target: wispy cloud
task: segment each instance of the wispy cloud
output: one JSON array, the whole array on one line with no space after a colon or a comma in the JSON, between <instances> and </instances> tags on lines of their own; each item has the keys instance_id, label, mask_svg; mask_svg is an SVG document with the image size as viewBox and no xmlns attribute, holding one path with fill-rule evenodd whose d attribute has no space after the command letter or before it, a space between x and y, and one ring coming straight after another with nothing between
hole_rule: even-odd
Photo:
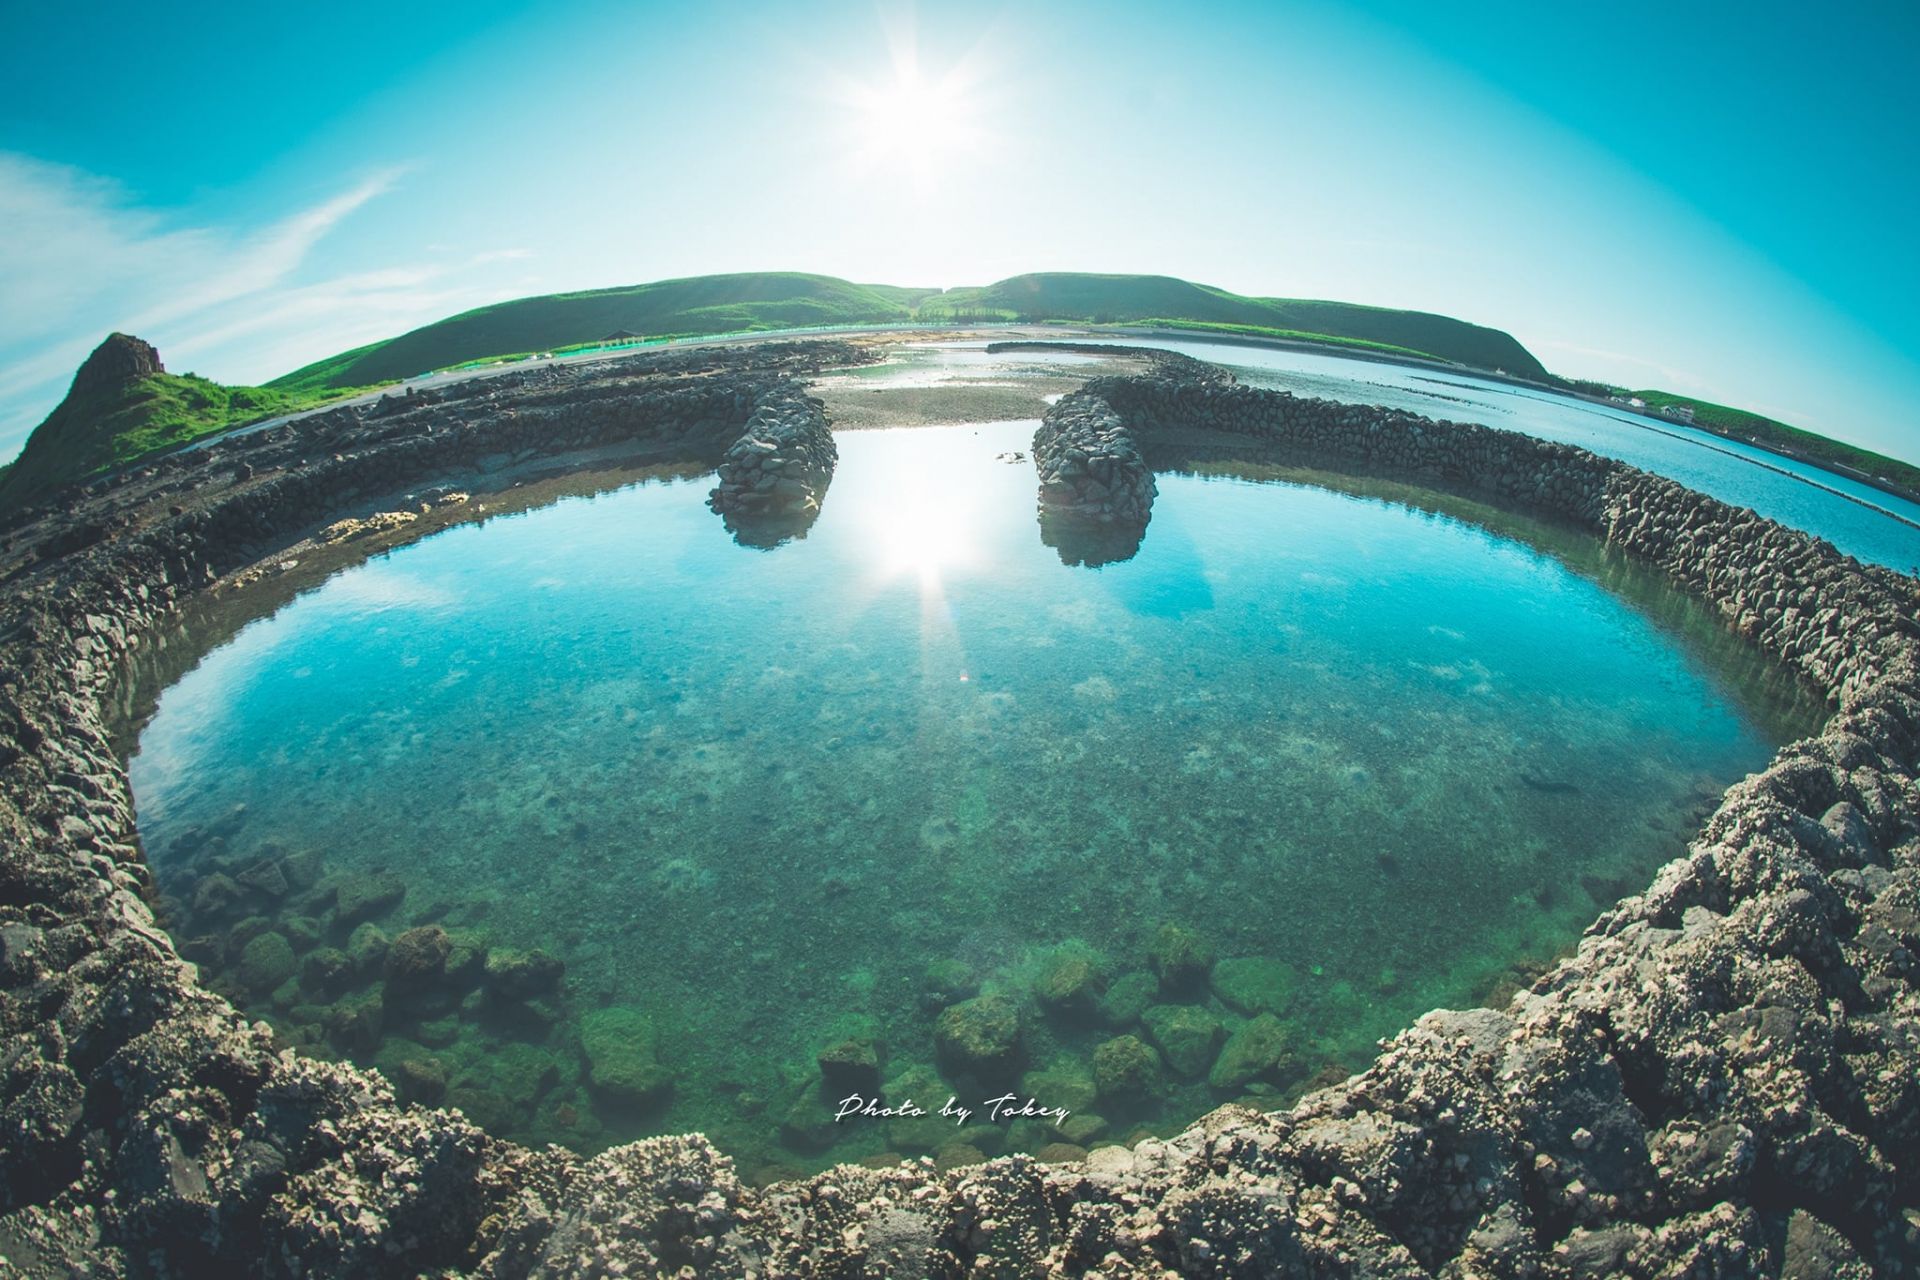
<instances>
[{"instance_id":1,"label":"wispy cloud","mask_svg":"<svg viewBox=\"0 0 1920 1280\"><path fill-rule=\"evenodd\" d=\"M335 194L263 224L239 225L140 207L118 184L85 171L0 151L0 222L10 229L0 244L0 458L11 455L34 424L56 403L75 367L106 333L117 328L154 340L168 362L215 360L227 379L268 377L338 349L383 337L451 309L500 296L457 278L475 266L526 256L524 249L497 250L456 261L439 260L312 281L299 279L315 246L346 220L393 188L403 174L393 169L359 178Z\"/></svg>"}]
</instances>

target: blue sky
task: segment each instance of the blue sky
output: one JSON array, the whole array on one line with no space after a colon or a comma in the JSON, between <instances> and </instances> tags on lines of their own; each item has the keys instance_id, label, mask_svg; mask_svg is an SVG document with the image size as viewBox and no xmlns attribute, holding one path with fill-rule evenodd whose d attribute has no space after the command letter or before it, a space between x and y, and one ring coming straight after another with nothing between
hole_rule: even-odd
<instances>
[{"instance_id":1,"label":"blue sky","mask_svg":"<svg viewBox=\"0 0 1920 1280\"><path fill-rule=\"evenodd\" d=\"M1920 10L1911 4L1792 5L1303 3L942 5L549 3L373 4L347 0L324 9L278 6L9 6L0 79L0 459L55 405L85 351L115 327L155 341L170 368L246 383L498 298L718 271L796 269L906 285L970 285L1030 270L1160 271L1255 294L1319 297L1439 311L1510 330L1556 371L1684 392L1759 410L1911 460L1920 460L1920 261L1910 229L1920 223ZM909 62L925 89L905 99L896 91Z\"/></svg>"}]
</instances>

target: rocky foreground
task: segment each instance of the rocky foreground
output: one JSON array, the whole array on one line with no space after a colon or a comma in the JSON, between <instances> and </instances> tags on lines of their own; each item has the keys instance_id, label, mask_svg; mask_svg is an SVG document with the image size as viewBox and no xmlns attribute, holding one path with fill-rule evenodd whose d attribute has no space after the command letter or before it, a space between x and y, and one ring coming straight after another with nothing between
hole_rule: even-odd
<instances>
[{"instance_id":1,"label":"rocky foreground","mask_svg":"<svg viewBox=\"0 0 1920 1280\"><path fill-rule=\"evenodd\" d=\"M316 417L194 451L90 487L4 532L0 567L0 1256L33 1275L922 1276L1898 1276L1920 1268L1920 629L1915 582L1853 561L1822 543L1585 451L1482 428L1247 389L1172 369L1093 382L1067 408L1134 440L1239 437L1313 465L1406 478L1570 520L1668 575L1829 696L1836 711L1824 729L1730 792L1686 855L1596 923L1578 952L1503 1009L1432 1013L1390 1043L1369 1070L1278 1115L1226 1108L1172 1140L1096 1150L1083 1162L1047 1166L1016 1156L961 1170L840 1168L802 1182L754 1190L700 1137L647 1139L588 1159L504 1143L449 1112L399 1106L381 1076L297 1057L198 983L152 915L124 769L108 734L125 682L189 601L344 519L364 520L431 486L481 493L520 465L601 466L618 457L721 459L769 396L789 402L800 376L856 355L835 343L662 354L600 369L517 374Z\"/></svg>"}]
</instances>

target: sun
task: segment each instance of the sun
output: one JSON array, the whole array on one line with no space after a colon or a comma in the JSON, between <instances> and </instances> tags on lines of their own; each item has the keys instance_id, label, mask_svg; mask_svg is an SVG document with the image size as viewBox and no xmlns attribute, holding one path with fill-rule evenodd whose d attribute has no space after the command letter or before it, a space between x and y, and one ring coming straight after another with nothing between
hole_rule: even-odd
<instances>
[{"instance_id":1,"label":"sun","mask_svg":"<svg viewBox=\"0 0 1920 1280\"><path fill-rule=\"evenodd\" d=\"M983 144L982 106L974 77L963 62L938 73L922 66L916 55L896 52L887 70L876 79L844 85L841 97L848 107L853 136L853 157L856 168L867 174L910 176L924 189Z\"/></svg>"},{"instance_id":2,"label":"sun","mask_svg":"<svg viewBox=\"0 0 1920 1280\"><path fill-rule=\"evenodd\" d=\"M965 107L956 86L947 81L926 78L912 65L896 68L892 83L875 87L863 95L861 126L867 149L875 159L917 165L923 157L948 145L950 132L964 122Z\"/></svg>"}]
</instances>

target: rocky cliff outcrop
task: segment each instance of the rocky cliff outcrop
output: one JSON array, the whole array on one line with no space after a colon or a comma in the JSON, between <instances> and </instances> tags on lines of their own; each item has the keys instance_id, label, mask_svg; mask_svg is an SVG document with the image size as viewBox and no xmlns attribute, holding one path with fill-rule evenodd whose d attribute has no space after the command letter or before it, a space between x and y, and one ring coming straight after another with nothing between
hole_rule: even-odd
<instances>
[{"instance_id":1,"label":"rocky cliff outcrop","mask_svg":"<svg viewBox=\"0 0 1920 1280\"><path fill-rule=\"evenodd\" d=\"M70 395L110 391L124 384L165 371L156 349L150 344L136 337L116 332L109 335L85 360L76 374Z\"/></svg>"}]
</instances>

